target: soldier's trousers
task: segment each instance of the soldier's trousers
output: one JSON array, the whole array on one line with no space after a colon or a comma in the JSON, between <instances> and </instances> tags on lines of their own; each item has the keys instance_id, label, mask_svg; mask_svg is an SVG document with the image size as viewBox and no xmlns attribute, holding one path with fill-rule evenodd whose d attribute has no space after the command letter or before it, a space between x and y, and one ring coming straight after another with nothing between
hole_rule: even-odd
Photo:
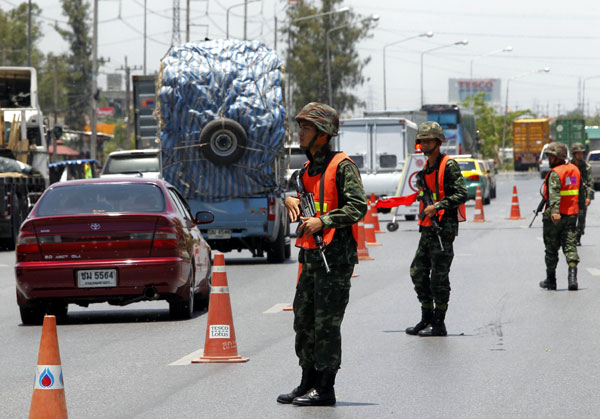
<instances>
[{"instance_id":1,"label":"soldier's trousers","mask_svg":"<svg viewBox=\"0 0 600 419\"><path fill-rule=\"evenodd\" d=\"M585 226L586 222L587 206L586 208L585 204L580 204L580 209L579 213L577 217L577 239L579 240L582 235L584 235Z\"/></svg>"},{"instance_id":2,"label":"soldier's trousers","mask_svg":"<svg viewBox=\"0 0 600 419\"><path fill-rule=\"evenodd\" d=\"M304 262L297 286L293 306L294 310L295 350L302 368L314 367L317 371L336 370L340 368L341 360L341 325L349 299L350 283L354 265L343 265L331 266L331 272L327 274L323 266Z\"/></svg>"},{"instance_id":3,"label":"soldier's trousers","mask_svg":"<svg viewBox=\"0 0 600 419\"><path fill-rule=\"evenodd\" d=\"M433 301L440 309L444 310L449 300L451 288L449 278L449 273L453 258L453 242L455 238L455 231L453 225L445 224L441 233L442 243L444 247L444 251L442 252L437 236L432 228L427 228L422 231L417 250L410 268L410 274L418 299L424 307L433 305Z\"/></svg>"},{"instance_id":4,"label":"soldier's trousers","mask_svg":"<svg viewBox=\"0 0 600 419\"><path fill-rule=\"evenodd\" d=\"M546 271L548 276L555 276L556 268L559 258L559 250L561 246L568 264L577 264L579 260L576 244L577 234L576 226L578 215L561 215L560 221L555 225L549 217L545 214L543 220L543 237L545 248L545 257Z\"/></svg>"}]
</instances>

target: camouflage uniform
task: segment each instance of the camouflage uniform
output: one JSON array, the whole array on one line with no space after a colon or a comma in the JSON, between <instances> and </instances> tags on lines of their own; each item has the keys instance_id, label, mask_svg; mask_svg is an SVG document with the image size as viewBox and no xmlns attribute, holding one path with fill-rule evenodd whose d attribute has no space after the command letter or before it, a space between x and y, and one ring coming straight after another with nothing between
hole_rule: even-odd
<instances>
[{"instance_id":1,"label":"camouflage uniform","mask_svg":"<svg viewBox=\"0 0 600 419\"><path fill-rule=\"evenodd\" d=\"M432 227L419 226L421 235L416 253L410 268L410 273L417 296L423 308L433 309L433 302L437 310L445 310L449 301L450 291L449 273L454 254L453 249L453 242L458 232L458 220L455 212L459 205L466 202L468 197L466 185L459 166L454 160L448 160L444 177L445 198L433 205L438 210L445 209L446 213L439 225L442 227L441 238L444 249L442 253L437 237ZM443 155L439 155L438 164Z\"/></svg>"},{"instance_id":2,"label":"camouflage uniform","mask_svg":"<svg viewBox=\"0 0 600 419\"><path fill-rule=\"evenodd\" d=\"M556 166L554 166L546 177L548 199L543 215L543 239L545 247L546 280L540 283L541 288L556 289L556 269L559 258L558 253L561 246L571 273L571 268L575 269L580 260L578 254L576 245L577 239L577 233L576 228L578 215L571 215L561 214L559 210L561 199L561 180L559 175L553 170ZM548 147L546 153L554 155L566 161L567 154L567 150L564 144L554 142ZM558 214L562 215L558 223L554 223L551 218L551 214ZM579 196L585 195L585 185L580 181L579 190ZM576 281L573 289L577 289ZM552 146L556 147L556 153L554 149Z\"/></svg>"},{"instance_id":3,"label":"camouflage uniform","mask_svg":"<svg viewBox=\"0 0 600 419\"><path fill-rule=\"evenodd\" d=\"M594 184L590 165L586 162L582 160L578 162L574 159L570 162L577 166L581 175L581 181L585 188L585 194L579 194L579 214L577 218L577 225L576 229L577 233L577 243L579 246L581 237L585 232L585 228L587 209L585 202L588 198L593 201L594 197ZM582 143L574 143L571 148L572 154L577 151L585 152L585 149Z\"/></svg>"},{"instance_id":4,"label":"camouflage uniform","mask_svg":"<svg viewBox=\"0 0 600 419\"><path fill-rule=\"evenodd\" d=\"M366 198L359 172L355 164L348 160L340 162L336 175L339 207L319 217L326 228L337 228L332 242L326 246L324 252L331 270L328 275L318 249L300 249L299 260L302 265L302 270L297 287L294 302L294 329L296 333L296 352L301 367L313 366L319 371L339 369L341 361L341 336L340 329L349 296L350 282L354 267L358 262L357 245L352 234L352 226L365 216L367 209ZM328 149L314 156L307 173L311 176L321 174L333 155Z\"/></svg>"}]
</instances>

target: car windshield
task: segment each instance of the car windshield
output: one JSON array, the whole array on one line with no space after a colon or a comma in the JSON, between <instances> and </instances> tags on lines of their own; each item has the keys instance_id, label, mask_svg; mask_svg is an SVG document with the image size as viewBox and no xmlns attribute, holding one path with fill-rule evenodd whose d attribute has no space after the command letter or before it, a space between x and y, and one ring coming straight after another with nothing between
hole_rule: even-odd
<instances>
[{"instance_id":1,"label":"car windshield","mask_svg":"<svg viewBox=\"0 0 600 419\"><path fill-rule=\"evenodd\" d=\"M36 215L41 216L105 213L110 212L133 213L147 212L156 213L164 211L165 207L165 200L161 189L155 185L140 183L114 183L112 184L89 184L61 186L48 190L41 200L36 210Z\"/></svg>"},{"instance_id":2,"label":"car windshield","mask_svg":"<svg viewBox=\"0 0 600 419\"><path fill-rule=\"evenodd\" d=\"M589 156L589 161L600 161L600 153L591 153Z\"/></svg>"},{"instance_id":3,"label":"car windshield","mask_svg":"<svg viewBox=\"0 0 600 419\"><path fill-rule=\"evenodd\" d=\"M159 163L159 158L157 154L140 154L138 155L121 155L123 156L116 155L109 158L104 169L103 174L113 174L139 172L160 172Z\"/></svg>"},{"instance_id":4,"label":"car windshield","mask_svg":"<svg viewBox=\"0 0 600 419\"><path fill-rule=\"evenodd\" d=\"M475 170L475 163L472 161L457 161L462 172L463 171L471 171Z\"/></svg>"}]
</instances>

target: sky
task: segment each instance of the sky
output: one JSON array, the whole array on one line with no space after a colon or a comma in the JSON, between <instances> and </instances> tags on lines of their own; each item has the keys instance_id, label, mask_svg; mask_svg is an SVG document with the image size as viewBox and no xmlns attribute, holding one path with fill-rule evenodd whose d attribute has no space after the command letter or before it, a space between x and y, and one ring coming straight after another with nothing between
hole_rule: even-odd
<instances>
[{"instance_id":1,"label":"sky","mask_svg":"<svg viewBox=\"0 0 600 419\"><path fill-rule=\"evenodd\" d=\"M435 36L412 39L386 47L386 109L410 110L419 108L422 99L424 103L448 103L448 78L469 78L472 67L474 78L501 78L501 107L505 106L507 81L509 86L508 107L512 110L531 108L536 113L553 117L576 108L583 93L586 114L600 113L600 3L596 0L505 0L501 1L483 0L431 0L424 2L397 0L346 0L341 4L363 16L378 15L379 19L370 39L363 40L358 46L359 55L372 58L364 72L366 83L353 89L366 103L366 109L384 110L383 75L383 46L431 31ZM144 0L99 0L99 56L111 60L100 70L99 83L103 86L105 74L120 71L127 56L128 65L137 68L132 74L142 74L144 59L143 23L144 19ZM226 38L228 8L230 38L243 39L243 0L190 0L191 16L190 39L195 40ZM173 0L147 0L147 22L146 72L150 74L158 70L161 59L169 49L173 36ZM274 46L274 18L285 19L286 0L256 0L248 4L247 38L263 40L270 48ZM55 20L61 25L67 24L59 0L34 0L41 7L44 37L39 46L43 52L62 53L68 48L53 28ZM185 42L186 0L180 0L180 39ZM0 0L0 8L9 10L18 0ZM285 36L279 35L277 49L281 53L286 44ZM460 40L469 40L467 45L452 45ZM423 76L423 99L421 95L421 68ZM512 52L500 52L510 45ZM361 109L355 111L353 116L361 116ZM550 72L537 72L550 67ZM422 54L437 47L443 48Z\"/></svg>"}]
</instances>

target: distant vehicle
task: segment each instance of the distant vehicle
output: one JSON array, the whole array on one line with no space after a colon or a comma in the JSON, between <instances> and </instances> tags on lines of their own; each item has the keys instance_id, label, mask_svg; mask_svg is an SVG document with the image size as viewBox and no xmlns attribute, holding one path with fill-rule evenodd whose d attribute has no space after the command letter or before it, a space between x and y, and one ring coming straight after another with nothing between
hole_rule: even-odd
<instances>
[{"instance_id":1,"label":"distant vehicle","mask_svg":"<svg viewBox=\"0 0 600 419\"><path fill-rule=\"evenodd\" d=\"M538 169L538 158L545 144L550 142L550 118L536 118L534 119L521 119L513 121L514 171L525 171L531 168Z\"/></svg>"},{"instance_id":2,"label":"distant vehicle","mask_svg":"<svg viewBox=\"0 0 600 419\"><path fill-rule=\"evenodd\" d=\"M356 164L360 172L363 184L367 197L374 193L376 199L395 196L406 160L415 149L417 126L414 122L398 118L385 118L367 118L347 119L340 121L340 135L336 139L336 149L344 151Z\"/></svg>"},{"instance_id":3,"label":"distant vehicle","mask_svg":"<svg viewBox=\"0 0 600 419\"><path fill-rule=\"evenodd\" d=\"M422 123L427 121L427 112L423 111L415 110L374 110L370 111L364 111L362 115L366 118L383 117L389 117L408 120L414 122L418 126Z\"/></svg>"},{"instance_id":4,"label":"distant vehicle","mask_svg":"<svg viewBox=\"0 0 600 419\"><path fill-rule=\"evenodd\" d=\"M303 168L305 163L308 159L304 151L297 145L292 145L290 146L286 146L285 150L285 159L284 163L285 167L285 175L286 189L289 191L296 191L296 185L294 179L292 179L292 175L297 171Z\"/></svg>"},{"instance_id":5,"label":"distant vehicle","mask_svg":"<svg viewBox=\"0 0 600 419\"><path fill-rule=\"evenodd\" d=\"M590 164L591 168L595 191L600 189L600 150L594 150L589 153L586 161Z\"/></svg>"},{"instance_id":6,"label":"distant vehicle","mask_svg":"<svg viewBox=\"0 0 600 419\"><path fill-rule=\"evenodd\" d=\"M488 179L482 162L483 161L468 157L456 157L455 159L459 166L466 183L469 199L475 199L478 185L481 189L483 204L485 205L489 204L491 200L491 190Z\"/></svg>"},{"instance_id":7,"label":"distant vehicle","mask_svg":"<svg viewBox=\"0 0 600 419\"><path fill-rule=\"evenodd\" d=\"M573 143L581 143L585 146L587 138L584 119L573 119L561 118L552 122L551 127L551 136L557 141L566 145L569 151Z\"/></svg>"},{"instance_id":8,"label":"distant vehicle","mask_svg":"<svg viewBox=\"0 0 600 419\"><path fill-rule=\"evenodd\" d=\"M135 144L137 149L143 149L156 148L159 146L158 127L158 122L154 117L154 112L156 104L156 75L132 75L133 95L134 119Z\"/></svg>"},{"instance_id":9,"label":"distant vehicle","mask_svg":"<svg viewBox=\"0 0 600 419\"><path fill-rule=\"evenodd\" d=\"M138 176L148 178L162 178L162 166L160 153L158 149L147 149L143 150L129 150L117 151L110 153L108 158L105 163L100 175L101 178L112 177L120 177L125 175L130 176Z\"/></svg>"},{"instance_id":10,"label":"distant vehicle","mask_svg":"<svg viewBox=\"0 0 600 419\"><path fill-rule=\"evenodd\" d=\"M480 163L487 177L490 190L490 196L492 199L496 198L496 179L495 175L497 172L493 167L494 160L489 159L487 160L479 160Z\"/></svg>"},{"instance_id":11,"label":"distant vehicle","mask_svg":"<svg viewBox=\"0 0 600 419\"><path fill-rule=\"evenodd\" d=\"M86 307L91 303L105 302L120 306L144 300L167 300L173 318L190 318L194 310L206 305L210 292L211 250L199 231L197 224L211 223L214 216L209 212L200 212L192 216L188 205L176 189L161 179L120 178L77 180L55 183L46 190L22 226L17 242L15 271L16 277L17 300L23 324L40 324L45 313L66 315L70 303Z\"/></svg>"},{"instance_id":12,"label":"distant vehicle","mask_svg":"<svg viewBox=\"0 0 600 419\"><path fill-rule=\"evenodd\" d=\"M443 129L447 141L441 146L441 151L448 154L475 154L479 149L479 140L476 128L474 112L469 109L449 104L438 104L434 105L423 105L420 110L427 112L427 120L438 122Z\"/></svg>"}]
</instances>

